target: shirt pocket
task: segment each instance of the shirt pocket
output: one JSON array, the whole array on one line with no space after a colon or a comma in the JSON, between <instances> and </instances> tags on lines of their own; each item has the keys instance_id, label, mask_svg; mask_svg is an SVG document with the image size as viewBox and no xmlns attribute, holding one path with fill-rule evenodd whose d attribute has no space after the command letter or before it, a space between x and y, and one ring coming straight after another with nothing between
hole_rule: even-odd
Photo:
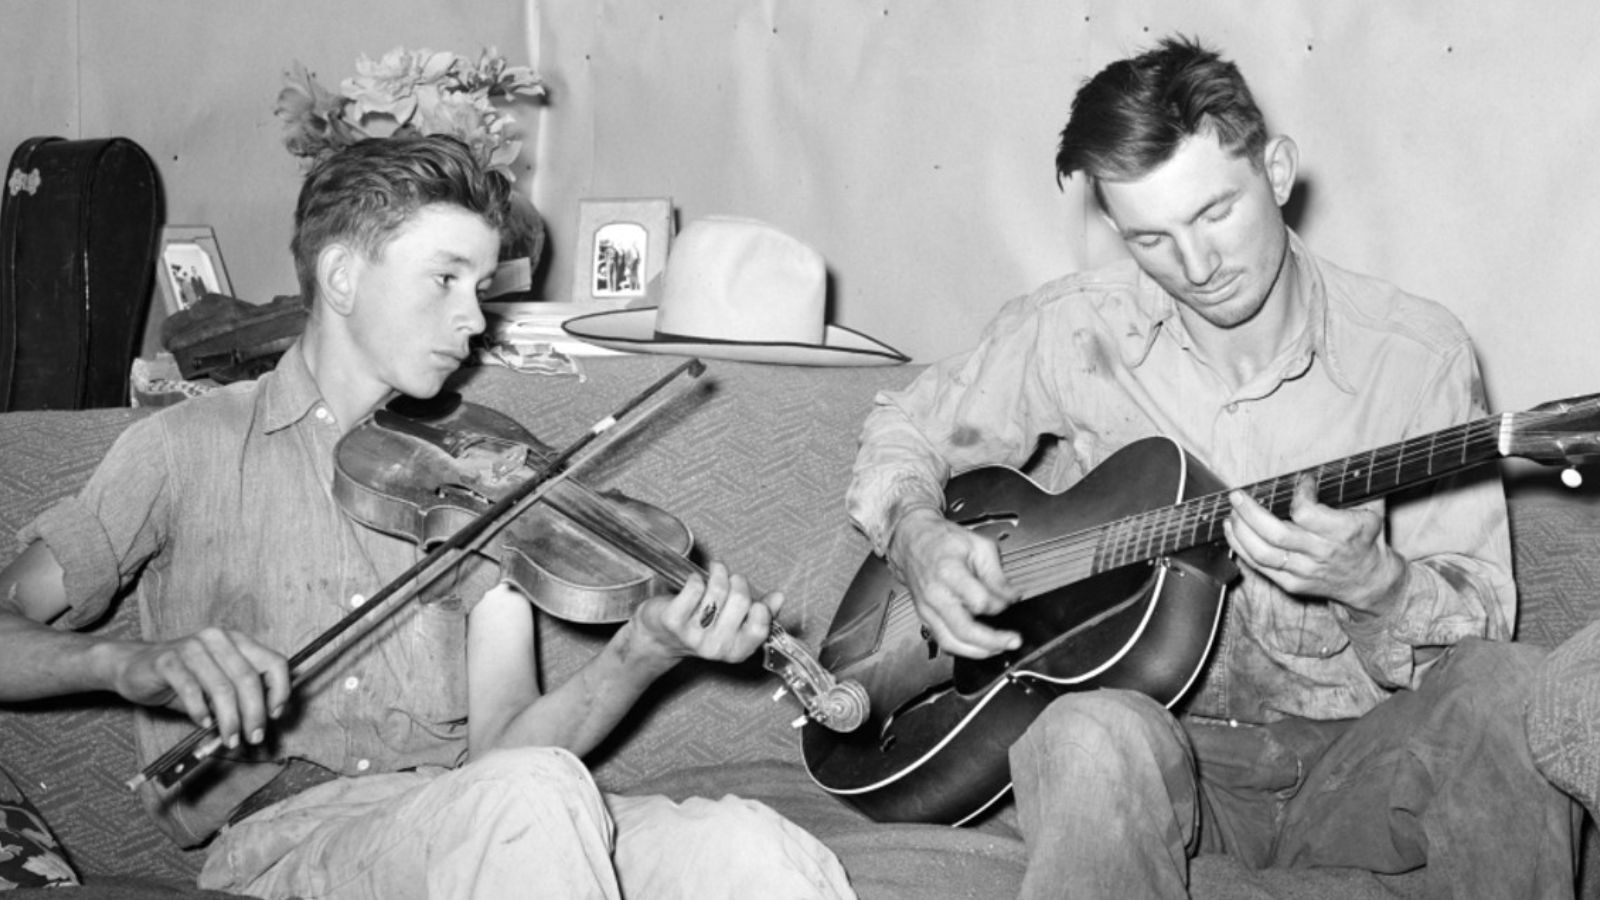
<instances>
[{"instance_id":1,"label":"shirt pocket","mask_svg":"<svg viewBox=\"0 0 1600 900\"><path fill-rule=\"evenodd\" d=\"M1326 659L1338 655L1349 646L1349 638L1334 612L1331 602L1293 598L1260 581L1247 583L1238 590L1235 600L1244 629L1258 643L1272 653L1301 658Z\"/></svg>"}]
</instances>

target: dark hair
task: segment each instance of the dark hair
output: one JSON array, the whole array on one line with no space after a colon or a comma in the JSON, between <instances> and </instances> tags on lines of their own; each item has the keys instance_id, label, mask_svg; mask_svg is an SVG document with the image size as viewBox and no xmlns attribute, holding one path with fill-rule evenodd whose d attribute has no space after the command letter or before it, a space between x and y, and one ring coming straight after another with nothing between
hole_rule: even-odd
<instances>
[{"instance_id":1,"label":"dark hair","mask_svg":"<svg viewBox=\"0 0 1600 900\"><path fill-rule=\"evenodd\" d=\"M1169 160L1186 138L1213 128L1222 146L1258 166L1268 138L1264 118L1238 68L1193 38L1167 37L1156 48L1133 58L1116 61L1084 83L1073 100L1069 121L1062 132L1056 162L1058 184L1081 170L1091 179L1097 201L1103 202L1098 181L1138 179Z\"/></svg>"},{"instance_id":2,"label":"dark hair","mask_svg":"<svg viewBox=\"0 0 1600 900\"><path fill-rule=\"evenodd\" d=\"M317 286L317 257L328 244L343 240L370 257L378 257L393 235L421 208L438 203L454 205L481 216L494 229L504 235L509 215L509 182L501 175L482 169L465 144L452 136L436 135L362 139L318 160L306 177L298 197L291 248L304 303L312 304Z\"/></svg>"}]
</instances>

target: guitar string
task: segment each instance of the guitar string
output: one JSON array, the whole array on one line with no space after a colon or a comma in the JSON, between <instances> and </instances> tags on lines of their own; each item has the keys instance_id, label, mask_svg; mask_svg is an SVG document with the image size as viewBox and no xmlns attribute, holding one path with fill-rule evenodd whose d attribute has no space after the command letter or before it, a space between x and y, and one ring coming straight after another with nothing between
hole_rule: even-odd
<instances>
[{"instance_id":1,"label":"guitar string","mask_svg":"<svg viewBox=\"0 0 1600 900\"><path fill-rule=\"evenodd\" d=\"M1115 522L1048 539L1002 553L1002 563L1013 586L1026 596L1062 582L1062 570L1094 574L1093 562L1103 555L1113 561L1127 557L1121 565L1161 555L1153 551L1187 537L1191 546L1215 540L1229 490L1136 514ZM1353 480L1366 480L1369 493L1374 482L1381 484L1420 462L1468 453L1488 436L1496 446L1501 417L1494 416L1305 470L1316 475L1318 495L1335 486L1348 487ZM1270 508L1292 497L1300 472L1240 488ZM1538 429L1523 429L1524 435L1537 436ZM1365 465L1352 468L1351 463L1360 457ZM1204 527L1207 540L1197 539ZM1103 570L1117 567L1108 563Z\"/></svg>"},{"instance_id":2,"label":"guitar string","mask_svg":"<svg viewBox=\"0 0 1600 900\"><path fill-rule=\"evenodd\" d=\"M1151 548L1153 538L1171 542L1187 532L1193 546L1213 540L1231 489L1140 513L1115 522L1047 539L1013 550L1002 550L1001 559L1009 581L1026 597L1077 579L1062 580L1059 572L1083 570L1083 576L1095 574L1093 564L1105 548L1102 538L1114 530L1124 534L1123 547L1142 545ZM1437 459L1442 455L1466 454L1487 438L1491 447L1497 447L1503 415L1495 415L1304 470L1316 474L1318 497L1329 487L1364 476L1369 485L1425 460ZM1301 472L1238 488L1270 508L1292 497ZM1571 409L1545 413L1533 411L1516 414L1519 433L1527 440L1558 439L1568 432L1543 430L1543 423L1571 416ZM890 605L885 627L896 628L915 618L912 604ZM1351 462L1364 456L1368 465L1352 473ZM1200 527L1206 527L1207 541L1196 540ZM1160 555L1148 552L1142 560ZM1171 520L1175 512L1179 517L1175 525ZM1117 558L1116 551L1105 555Z\"/></svg>"},{"instance_id":3,"label":"guitar string","mask_svg":"<svg viewBox=\"0 0 1600 900\"><path fill-rule=\"evenodd\" d=\"M1140 550L1166 546L1181 533L1187 533L1197 544L1200 526L1206 526L1206 537L1213 540L1228 491L1207 495L1176 505L1150 510L1093 530L1044 541L1011 553L1006 562L1017 566L1025 580L1030 561L1054 568L1063 563L1062 547L1069 551L1066 559L1082 564L1093 559L1098 549L1106 547L1106 541L1096 539L1103 535L1112 539L1106 555L1115 560ZM1419 459L1437 458L1440 439L1444 436L1446 451L1468 450L1475 430L1481 433L1480 422L1450 430L1456 433L1433 435L1428 438L1429 449L1419 454L1411 451L1421 440L1406 442L1363 454L1365 465L1351 469L1352 458L1315 468L1319 493L1333 485L1347 485L1353 479L1366 479L1369 489L1374 480L1381 482ZM1261 502L1272 507L1293 494L1299 473L1242 488ZM1145 553L1143 559L1159 554Z\"/></svg>"},{"instance_id":4,"label":"guitar string","mask_svg":"<svg viewBox=\"0 0 1600 900\"><path fill-rule=\"evenodd\" d=\"M1114 546L1106 555L1132 562L1157 556L1156 547L1186 534L1190 546L1205 542L1198 539L1199 527L1207 526L1207 539L1214 539L1219 510L1224 504L1226 492L1186 501L1183 505L1148 511L1129 517L1114 528L1101 525L1100 532L1120 532L1121 547ZM1370 468L1350 470L1350 460L1327 464L1314 470L1319 477L1319 492L1328 486L1363 479L1382 482L1391 474L1415 465L1419 459L1438 459L1439 440L1446 439L1446 451L1470 451L1473 440L1484 437L1483 429L1472 427L1493 423L1493 419L1458 427L1453 437L1442 433L1428 437L1429 449L1419 454L1413 450L1424 441L1420 438L1362 455L1370 459ZM1006 559L1026 575L1029 555L1040 558L1042 563L1056 568L1064 558L1083 564L1086 548L1092 560L1096 544L1085 547L1078 534L1045 541L1013 552ZM1257 499L1271 505L1292 496L1298 474L1247 487ZM1076 557L1063 557L1056 544L1071 544ZM1520 430L1526 438L1537 438L1542 433L1537 428ZM1184 514L1172 525L1174 510ZM1141 554L1133 558L1126 558L1129 553ZM1164 529L1152 526L1165 524Z\"/></svg>"}]
</instances>

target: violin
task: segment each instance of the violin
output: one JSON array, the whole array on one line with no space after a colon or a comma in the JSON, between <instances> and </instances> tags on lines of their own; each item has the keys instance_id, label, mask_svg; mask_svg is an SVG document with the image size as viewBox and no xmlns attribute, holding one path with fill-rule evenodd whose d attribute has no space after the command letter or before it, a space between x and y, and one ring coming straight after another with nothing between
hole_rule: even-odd
<instances>
[{"instance_id":1,"label":"violin","mask_svg":"<svg viewBox=\"0 0 1600 900\"><path fill-rule=\"evenodd\" d=\"M514 420L488 407L464 402L458 394L445 393L424 402L404 396L379 409L341 439L336 448L333 495L347 513L366 526L416 543L427 550L482 514L550 462L556 453ZM600 493L571 478L555 485L540 501L506 524L484 552L501 563L501 576L522 590L541 610L562 620L586 624L613 624L627 620L637 605L652 596L677 589L658 572L594 530L634 532L655 550L686 558L694 545L691 533L680 521L659 508L614 491Z\"/></svg>"},{"instance_id":2,"label":"violin","mask_svg":"<svg viewBox=\"0 0 1600 900\"><path fill-rule=\"evenodd\" d=\"M351 515L367 526L429 546L484 512L549 463L554 453L515 421L498 412L447 393L427 402L403 397L379 410L341 439L336 449L334 496ZM501 562L501 574L543 610L565 620L586 623L614 623L626 620L643 599L681 589L690 577L706 573L687 558L694 542L688 528L664 511L616 492L600 493L573 479L565 479L506 525L488 553ZM867 713L865 690L858 682L839 682L775 620L764 645L764 667L778 675L817 722L845 732L857 728Z\"/></svg>"},{"instance_id":3,"label":"violin","mask_svg":"<svg viewBox=\"0 0 1600 900\"><path fill-rule=\"evenodd\" d=\"M698 375L705 366L693 358L666 375L562 451L553 454L507 416L451 397L425 403L402 401L377 411L336 445L335 497L359 521L419 543L426 555L293 654L288 661L294 686L341 649L335 641L362 623L391 612L417 595L405 586L426 583L465 552L484 549L489 535L496 533L503 574L544 608L576 621L622 621L643 598L680 589L691 576L706 574L686 557L693 540L681 523L659 510L615 493L599 494L571 478L577 453L682 372ZM774 619L764 646L763 666L778 676L812 719L831 730L852 731L864 723L869 711L868 694L857 680L839 681ZM134 791L151 781L167 789L197 770L223 743L214 725L196 729L126 782ZM517 524L535 509L541 510L528 524Z\"/></svg>"}]
</instances>

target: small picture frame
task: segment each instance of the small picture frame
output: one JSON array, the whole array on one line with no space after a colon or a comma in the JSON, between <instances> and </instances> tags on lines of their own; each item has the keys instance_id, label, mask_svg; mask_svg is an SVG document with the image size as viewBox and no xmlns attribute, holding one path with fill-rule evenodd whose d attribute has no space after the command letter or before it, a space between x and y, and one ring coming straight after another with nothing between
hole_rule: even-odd
<instances>
[{"instance_id":1,"label":"small picture frame","mask_svg":"<svg viewBox=\"0 0 1600 900\"><path fill-rule=\"evenodd\" d=\"M663 270L668 253L672 229L672 206L669 198L633 198L629 199L586 199L579 202L577 245L575 249L572 292L572 302L619 309L643 301L650 281Z\"/></svg>"},{"instance_id":2,"label":"small picture frame","mask_svg":"<svg viewBox=\"0 0 1600 900\"><path fill-rule=\"evenodd\" d=\"M168 316L194 305L207 293L233 294L213 228L209 226L175 225L163 227L158 262L157 282Z\"/></svg>"}]
</instances>

